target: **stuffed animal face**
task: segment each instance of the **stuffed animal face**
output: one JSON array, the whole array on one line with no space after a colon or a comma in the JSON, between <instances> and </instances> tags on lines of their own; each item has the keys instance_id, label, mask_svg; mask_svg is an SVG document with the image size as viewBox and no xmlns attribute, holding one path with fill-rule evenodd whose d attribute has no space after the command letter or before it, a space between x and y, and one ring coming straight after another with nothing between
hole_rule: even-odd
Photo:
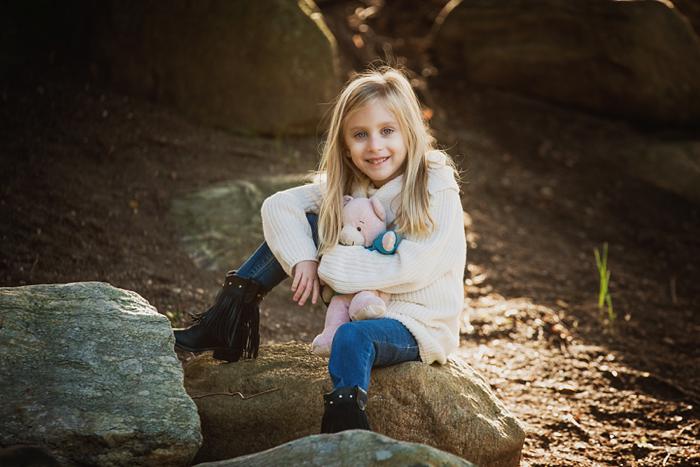
<instances>
[{"instance_id":1,"label":"stuffed animal face","mask_svg":"<svg viewBox=\"0 0 700 467\"><path fill-rule=\"evenodd\" d=\"M340 243L344 245L357 245L370 246L375 238L386 230L386 216L384 208L378 200L374 198L354 198L350 196L345 196L342 217L342 229L340 233Z\"/></svg>"}]
</instances>

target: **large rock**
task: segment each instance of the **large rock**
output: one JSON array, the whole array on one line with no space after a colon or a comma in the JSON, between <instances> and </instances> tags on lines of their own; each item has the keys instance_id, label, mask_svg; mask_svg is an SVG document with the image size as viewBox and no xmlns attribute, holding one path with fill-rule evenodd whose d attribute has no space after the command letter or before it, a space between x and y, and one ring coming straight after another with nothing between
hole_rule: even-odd
<instances>
[{"instance_id":1,"label":"large rock","mask_svg":"<svg viewBox=\"0 0 700 467\"><path fill-rule=\"evenodd\" d=\"M621 165L635 175L657 186L677 194L700 205L700 140L673 140L665 141L658 139L648 139L625 144L621 142L615 150L615 157Z\"/></svg>"},{"instance_id":2,"label":"large rock","mask_svg":"<svg viewBox=\"0 0 700 467\"><path fill-rule=\"evenodd\" d=\"M666 2L653 0L614 1L610 0L592 0L573 2L567 0L515 1L471 0L462 2L449 12L444 11L436 26L432 51L436 64L444 74L461 77L470 82L504 89L565 105L633 120L658 124L691 125L700 123L700 41L687 20Z\"/></svg>"},{"instance_id":3,"label":"large rock","mask_svg":"<svg viewBox=\"0 0 700 467\"><path fill-rule=\"evenodd\" d=\"M397 441L373 432L358 430L351 430L332 435L312 435L262 452L223 461L199 464L195 467L255 467L304 465L311 467L368 467L373 466L394 467L402 467L410 465L419 465L463 467L474 466L470 462L448 453L423 444Z\"/></svg>"},{"instance_id":4,"label":"large rock","mask_svg":"<svg viewBox=\"0 0 700 467\"><path fill-rule=\"evenodd\" d=\"M242 264L263 240L262 223L260 213L262 202L269 196L276 192L309 182L306 174L292 174L289 175L262 177L249 180L235 180L207 186L200 190L191 192L173 200L170 211L170 218L176 227L183 248L199 268L215 271L224 271L233 264Z\"/></svg>"},{"instance_id":5,"label":"large rock","mask_svg":"<svg viewBox=\"0 0 700 467\"><path fill-rule=\"evenodd\" d=\"M400 440L427 443L435 447L458 455L480 466L511 466L519 464L525 434L522 426L490 389L489 384L467 364L456 358L451 358L444 367L428 366L418 362L411 362L381 369L372 380L373 397L369 399L374 403L371 412L374 430Z\"/></svg>"},{"instance_id":6,"label":"large rock","mask_svg":"<svg viewBox=\"0 0 700 467\"><path fill-rule=\"evenodd\" d=\"M325 360L310 353L308 344L290 343L262 346L258 359L229 364L215 361L207 354L195 358L185 367L185 387L199 407L204 442L195 462L227 459L264 450L295 439L318 433L323 409L322 394L331 389ZM423 443L451 453L482 466L509 466L518 464L524 439L522 427L490 390L489 385L467 365L457 360L451 360L445 366L430 366L415 362L374 370L369 393L368 414L373 430L401 441Z\"/></svg>"},{"instance_id":7,"label":"large rock","mask_svg":"<svg viewBox=\"0 0 700 467\"><path fill-rule=\"evenodd\" d=\"M70 465L136 466L141 465L184 465L194 456L202 440L196 407L184 390L181 366L173 350L174 340L169 321L136 293L115 288L105 283L90 282L52 285L38 285L0 289L0 368L2 392L0 446L32 444L45 447L63 463Z\"/></svg>"},{"instance_id":8,"label":"large rock","mask_svg":"<svg viewBox=\"0 0 700 467\"><path fill-rule=\"evenodd\" d=\"M325 25L321 14L311 0L292 1L288 0L211 0L201 1L113 0L100 3L96 17L94 54L108 71L109 78L129 91L171 104L202 122L240 132L264 134L313 134L319 130L318 124L325 110L322 104L331 100L340 86L335 40Z\"/></svg>"},{"instance_id":9,"label":"large rock","mask_svg":"<svg viewBox=\"0 0 700 467\"><path fill-rule=\"evenodd\" d=\"M695 30L696 34L700 34L700 4L695 0L672 0L672 4L677 8L684 17L686 17Z\"/></svg>"}]
</instances>

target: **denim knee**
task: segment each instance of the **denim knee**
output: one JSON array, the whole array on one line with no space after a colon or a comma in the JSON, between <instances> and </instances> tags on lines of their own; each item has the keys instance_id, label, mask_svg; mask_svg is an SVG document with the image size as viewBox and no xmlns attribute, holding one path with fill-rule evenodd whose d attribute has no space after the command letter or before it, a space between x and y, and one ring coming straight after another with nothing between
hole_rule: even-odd
<instances>
[{"instance_id":1,"label":"denim knee","mask_svg":"<svg viewBox=\"0 0 700 467\"><path fill-rule=\"evenodd\" d=\"M333 339L331 352L335 353L339 352L344 355L348 352L356 352L371 342L362 330L351 321L340 326L337 330Z\"/></svg>"}]
</instances>

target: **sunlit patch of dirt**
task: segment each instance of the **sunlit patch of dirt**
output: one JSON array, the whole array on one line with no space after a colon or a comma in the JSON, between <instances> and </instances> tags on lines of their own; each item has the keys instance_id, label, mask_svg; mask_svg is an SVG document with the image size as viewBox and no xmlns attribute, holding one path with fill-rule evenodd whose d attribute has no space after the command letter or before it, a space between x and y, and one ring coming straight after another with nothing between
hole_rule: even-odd
<instances>
[{"instance_id":1,"label":"sunlit patch of dirt","mask_svg":"<svg viewBox=\"0 0 700 467\"><path fill-rule=\"evenodd\" d=\"M479 371L515 415L526 424L527 435L524 451L524 464L529 465L590 465L598 463L609 464L659 465L663 463L674 465L698 458L697 438L700 433L697 408L678 389L648 373L631 368L618 360L617 354L603 347L584 343L570 333L562 318L564 311L532 303L530 298L507 299L494 293L472 297L467 305L471 315L472 332L464 334L458 355Z\"/></svg>"}]
</instances>

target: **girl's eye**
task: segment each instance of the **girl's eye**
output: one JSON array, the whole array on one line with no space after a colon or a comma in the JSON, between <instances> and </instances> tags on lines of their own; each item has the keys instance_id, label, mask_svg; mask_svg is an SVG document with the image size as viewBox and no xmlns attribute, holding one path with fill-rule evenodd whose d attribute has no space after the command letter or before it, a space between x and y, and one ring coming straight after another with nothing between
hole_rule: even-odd
<instances>
[{"instance_id":1,"label":"girl's eye","mask_svg":"<svg viewBox=\"0 0 700 467\"><path fill-rule=\"evenodd\" d=\"M394 132L394 129L392 128L384 128L383 130L382 128L382 133L384 136L388 136Z\"/></svg>"},{"instance_id":2,"label":"girl's eye","mask_svg":"<svg viewBox=\"0 0 700 467\"><path fill-rule=\"evenodd\" d=\"M358 232L361 232L361 227L358 226L357 229Z\"/></svg>"},{"instance_id":3,"label":"girl's eye","mask_svg":"<svg viewBox=\"0 0 700 467\"><path fill-rule=\"evenodd\" d=\"M366 137L367 133L365 131L361 131L354 134L354 137L360 139L358 138L362 138Z\"/></svg>"}]
</instances>

